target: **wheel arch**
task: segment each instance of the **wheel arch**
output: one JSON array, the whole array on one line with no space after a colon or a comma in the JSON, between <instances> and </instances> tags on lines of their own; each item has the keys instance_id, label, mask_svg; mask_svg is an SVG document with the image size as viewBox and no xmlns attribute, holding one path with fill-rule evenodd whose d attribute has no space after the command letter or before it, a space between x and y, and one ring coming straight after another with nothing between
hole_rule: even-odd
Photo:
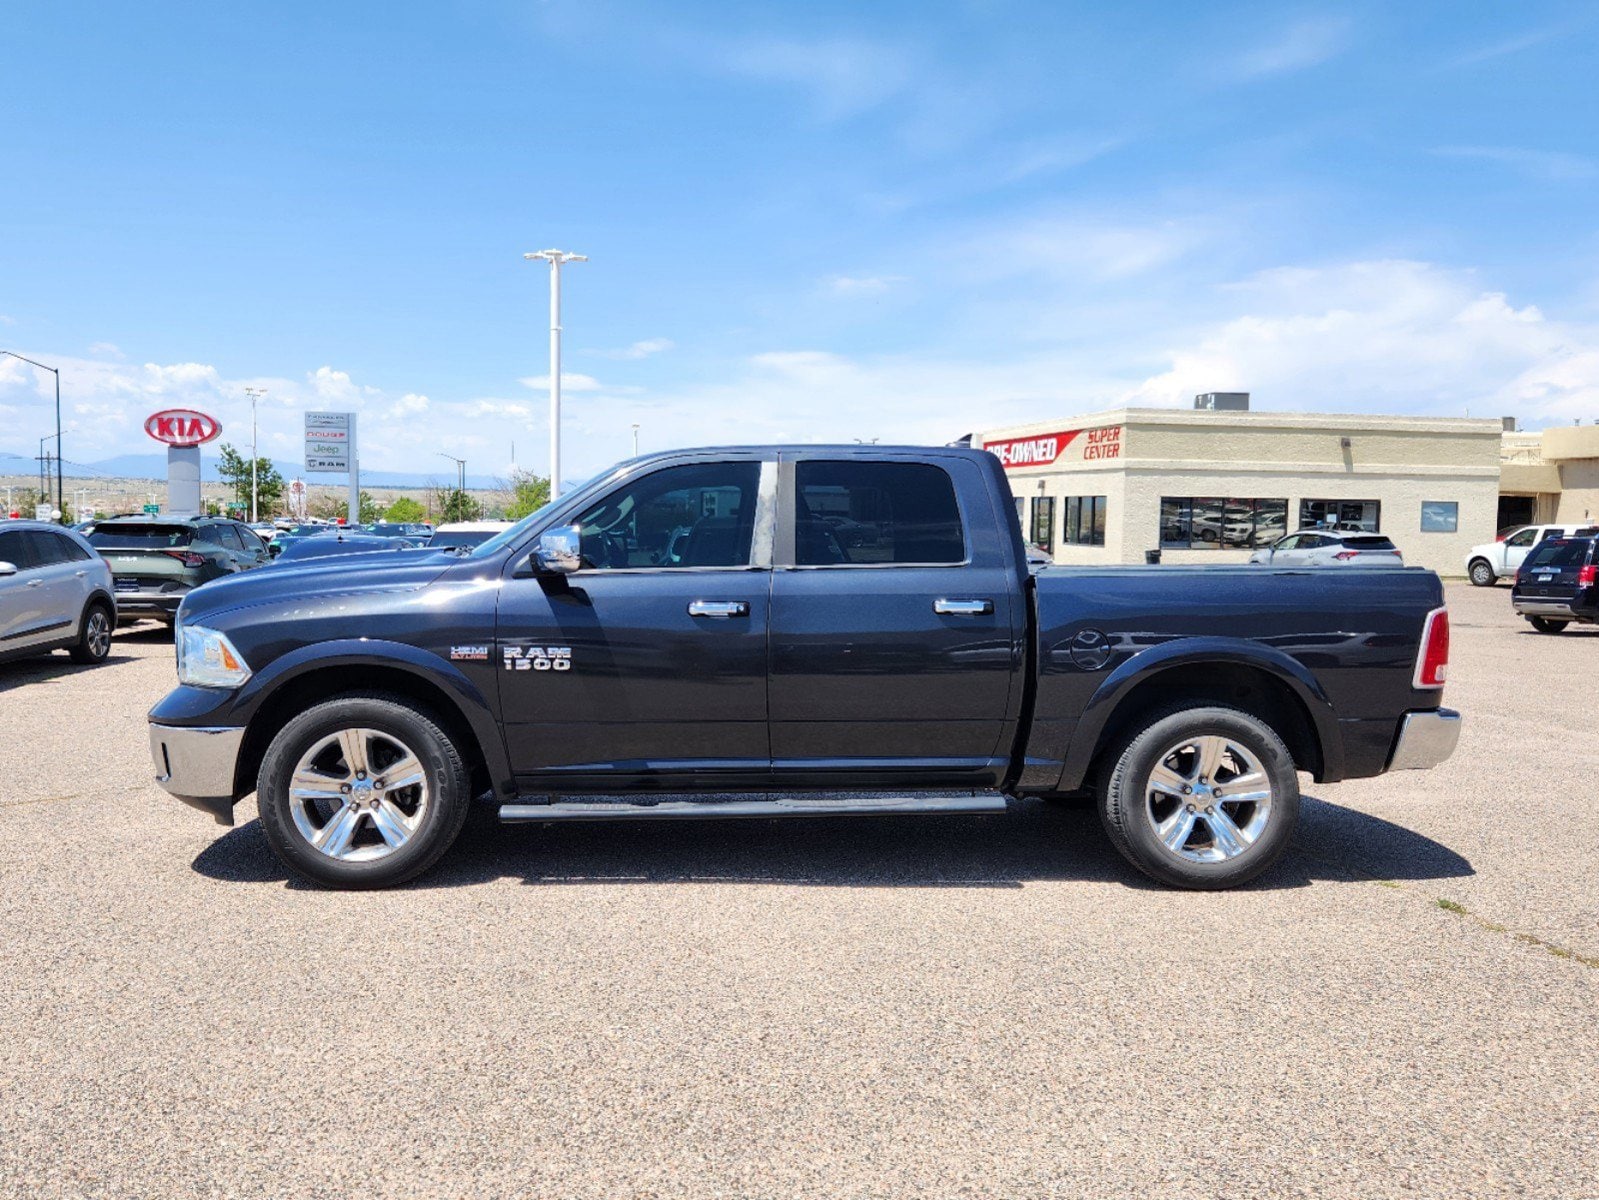
<instances>
[{"instance_id":1,"label":"wheel arch","mask_svg":"<svg viewBox=\"0 0 1599 1200\"><path fill-rule=\"evenodd\" d=\"M1302 664L1279 650L1230 639L1200 639L1205 645L1175 643L1135 656L1110 675L1091 698L1072 736L1060 787L1063 792L1083 787L1103 753L1144 716L1179 701L1200 705L1210 703L1236 708L1261 720L1282 738L1299 769L1307 771L1318 781L1334 781L1342 777L1342 747L1334 708L1318 681Z\"/></svg>"},{"instance_id":2,"label":"wheel arch","mask_svg":"<svg viewBox=\"0 0 1599 1200\"><path fill-rule=\"evenodd\" d=\"M327 653L277 673L254 704L235 768L235 795L242 796L254 790L261 763L273 738L295 716L312 705L343 694L385 692L427 709L447 732L468 767L474 796L489 788L503 794L511 790L510 773L499 731L487 702L471 681L430 655L432 664L414 663L407 658L373 655L371 643L364 643L362 653L338 652L335 644L322 646Z\"/></svg>"}]
</instances>

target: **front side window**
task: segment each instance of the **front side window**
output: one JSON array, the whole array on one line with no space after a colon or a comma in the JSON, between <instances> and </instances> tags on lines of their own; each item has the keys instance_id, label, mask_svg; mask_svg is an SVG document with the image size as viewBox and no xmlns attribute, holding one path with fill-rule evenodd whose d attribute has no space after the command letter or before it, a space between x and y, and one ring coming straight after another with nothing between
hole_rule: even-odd
<instances>
[{"instance_id":1,"label":"front side window","mask_svg":"<svg viewBox=\"0 0 1599 1200\"><path fill-rule=\"evenodd\" d=\"M1425 532L1435 532L1454 533L1458 531L1458 502L1424 501L1421 507L1421 516L1420 531Z\"/></svg>"},{"instance_id":2,"label":"front side window","mask_svg":"<svg viewBox=\"0 0 1599 1200\"><path fill-rule=\"evenodd\" d=\"M1505 543L1507 547L1520 548L1531 546L1538 532L1535 527L1522 530L1508 538Z\"/></svg>"},{"instance_id":3,"label":"front side window","mask_svg":"<svg viewBox=\"0 0 1599 1200\"><path fill-rule=\"evenodd\" d=\"M921 463L800 460L795 466L795 560L798 565L881 564L960 564L966 557L964 534L952 479L941 467Z\"/></svg>"},{"instance_id":4,"label":"front side window","mask_svg":"<svg viewBox=\"0 0 1599 1200\"><path fill-rule=\"evenodd\" d=\"M700 463L662 469L628 482L585 511L575 522L580 528L583 564L586 569L614 569L747 566L750 562L761 463L747 462Z\"/></svg>"}]
</instances>

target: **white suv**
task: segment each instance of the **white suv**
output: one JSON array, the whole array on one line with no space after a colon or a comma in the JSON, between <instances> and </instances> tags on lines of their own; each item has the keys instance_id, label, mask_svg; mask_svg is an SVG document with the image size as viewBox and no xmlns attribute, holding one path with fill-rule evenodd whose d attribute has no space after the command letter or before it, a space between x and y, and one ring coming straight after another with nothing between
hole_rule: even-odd
<instances>
[{"instance_id":1,"label":"white suv","mask_svg":"<svg viewBox=\"0 0 1599 1200\"><path fill-rule=\"evenodd\" d=\"M1476 586L1493 586L1502 575L1513 578L1530 551L1546 538L1578 536L1585 530L1591 533L1596 531L1592 525L1560 524L1528 525L1515 530L1493 542L1474 546L1466 557L1466 570L1470 581Z\"/></svg>"},{"instance_id":2,"label":"white suv","mask_svg":"<svg viewBox=\"0 0 1599 1200\"><path fill-rule=\"evenodd\" d=\"M111 569L78 532L42 522L0 521L0 661L67 648L75 662L93 664L106 659L117 614Z\"/></svg>"}]
</instances>

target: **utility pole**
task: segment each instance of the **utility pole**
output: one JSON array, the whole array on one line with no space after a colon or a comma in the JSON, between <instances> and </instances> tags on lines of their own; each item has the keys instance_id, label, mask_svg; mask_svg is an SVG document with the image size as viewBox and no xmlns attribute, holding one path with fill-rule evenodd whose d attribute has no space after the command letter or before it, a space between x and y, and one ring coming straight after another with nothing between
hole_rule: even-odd
<instances>
[{"instance_id":1,"label":"utility pole","mask_svg":"<svg viewBox=\"0 0 1599 1200\"><path fill-rule=\"evenodd\" d=\"M257 476L258 462L257 439L257 401L266 395L266 388L246 387L245 392L249 396L252 410L252 437L250 522L255 523L259 520L258 511L258 487Z\"/></svg>"},{"instance_id":2,"label":"utility pole","mask_svg":"<svg viewBox=\"0 0 1599 1200\"><path fill-rule=\"evenodd\" d=\"M639 453L639 433L640 425L634 422L631 427L632 431L632 455L636 458Z\"/></svg>"},{"instance_id":3,"label":"utility pole","mask_svg":"<svg viewBox=\"0 0 1599 1200\"><path fill-rule=\"evenodd\" d=\"M54 436L57 443L56 464L56 508L60 509L64 495L61 456L64 450L61 440L60 372L57 368L50 367L12 351L0 351L0 355L17 359L39 369L51 371L54 376L55 390L55 417L56 431ZM47 500L46 492L48 477L45 476L41 488L41 500Z\"/></svg>"},{"instance_id":4,"label":"utility pole","mask_svg":"<svg viewBox=\"0 0 1599 1200\"><path fill-rule=\"evenodd\" d=\"M550 264L550 499L558 498L560 489L560 426L561 356L560 267L569 262L588 262L587 256L554 249L524 253L524 260L542 259Z\"/></svg>"}]
</instances>

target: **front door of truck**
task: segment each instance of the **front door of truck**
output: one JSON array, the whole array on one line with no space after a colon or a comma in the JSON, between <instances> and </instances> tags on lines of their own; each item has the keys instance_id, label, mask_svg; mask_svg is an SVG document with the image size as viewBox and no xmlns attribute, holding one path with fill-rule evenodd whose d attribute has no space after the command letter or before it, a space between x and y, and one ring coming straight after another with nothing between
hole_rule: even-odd
<instances>
[{"instance_id":1,"label":"front door of truck","mask_svg":"<svg viewBox=\"0 0 1599 1200\"><path fill-rule=\"evenodd\" d=\"M978 464L962 457L850 459L815 452L787 452L780 475L779 534L772 593L770 710L774 775L812 784L928 786L961 778L986 787L1002 775L1010 747L1007 719L1020 675L1024 618L999 532L1007 515L992 507Z\"/></svg>"},{"instance_id":2,"label":"front door of truck","mask_svg":"<svg viewBox=\"0 0 1599 1200\"><path fill-rule=\"evenodd\" d=\"M504 728L514 770L522 787L580 791L643 786L756 786L768 777L770 762L767 731L767 635L776 485L776 457L730 451L725 460L658 465L622 482L580 514L583 566L575 573L554 578L516 577L528 554L513 559L500 591L495 658Z\"/></svg>"}]
</instances>

